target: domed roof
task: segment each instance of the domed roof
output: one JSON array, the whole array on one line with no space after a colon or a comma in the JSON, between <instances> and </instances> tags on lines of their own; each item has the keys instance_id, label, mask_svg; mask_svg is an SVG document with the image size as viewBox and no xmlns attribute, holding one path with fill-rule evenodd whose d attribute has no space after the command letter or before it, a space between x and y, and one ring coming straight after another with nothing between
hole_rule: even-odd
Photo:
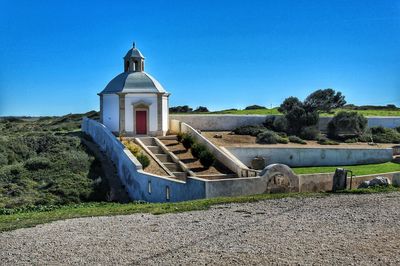
<instances>
[{"instance_id":1,"label":"domed roof","mask_svg":"<svg viewBox=\"0 0 400 266\"><path fill-rule=\"evenodd\" d=\"M135 46L135 42L133 42L133 46L127 53L124 57L124 59L133 58L140 58L144 59L144 57L141 53Z\"/></svg>"},{"instance_id":2,"label":"domed roof","mask_svg":"<svg viewBox=\"0 0 400 266\"><path fill-rule=\"evenodd\" d=\"M100 94L104 94L121 93L119 92L128 93L166 93L166 92L160 83L154 78L145 72L125 72L118 75L108 83L108 84L105 88Z\"/></svg>"}]
</instances>

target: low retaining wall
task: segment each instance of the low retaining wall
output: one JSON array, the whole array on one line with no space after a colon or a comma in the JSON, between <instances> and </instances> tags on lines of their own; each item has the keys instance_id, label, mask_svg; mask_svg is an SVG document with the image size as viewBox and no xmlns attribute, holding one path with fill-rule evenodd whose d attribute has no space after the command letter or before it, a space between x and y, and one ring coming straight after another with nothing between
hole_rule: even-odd
<instances>
[{"instance_id":1,"label":"low retaining wall","mask_svg":"<svg viewBox=\"0 0 400 266\"><path fill-rule=\"evenodd\" d=\"M392 160L393 152L391 148L379 149L380 148L368 149L359 149L321 148L284 148L278 147L274 148L268 147L226 147L226 149L244 164L250 167L251 163L251 160L257 156L265 158L267 165L276 163L285 164L292 167L311 166L325 166L348 165L379 163L387 162Z\"/></svg>"},{"instance_id":2,"label":"low retaining wall","mask_svg":"<svg viewBox=\"0 0 400 266\"><path fill-rule=\"evenodd\" d=\"M322 173L318 174L308 174L298 175L299 179L300 187L300 192L323 192L332 190L333 180L334 173ZM400 178L400 172L390 172L392 173L372 174L370 175L354 176L352 180L352 188L357 188L363 181L367 181L379 176L387 177L390 181ZM350 177L348 177L347 182L347 188L350 188Z\"/></svg>"},{"instance_id":3,"label":"low retaining wall","mask_svg":"<svg viewBox=\"0 0 400 266\"><path fill-rule=\"evenodd\" d=\"M185 182L151 174L143 171L141 165L128 149L127 150L105 126L91 119L84 118L82 124L82 131L91 136L93 140L99 147L101 151L106 153L107 157L115 164L120 178L132 200L141 200L149 202L164 202L169 201L173 202L205 198L205 182L195 178L188 177ZM169 195L169 199L167 199L167 192Z\"/></svg>"},{"instance_id":4,"label":"low retaining wall","mask_svg":"<svg viewBox=\"0 0 400 266\"><path fill-rule=\"evenodd\" d=\"M240 126L249 125L259 125L263 123L267 115L237 115L209 114L198 114L192 115L170 114L169 117L171 119L178 120L188 124L194 128L199 130L216 131L229 131L234 129ZM400 117L367 117L369 127L377 126L381 126L389 128L394 128L400 126ZM328 122L333 118L330 117L320 117L318 126L321 131L326 131Z\"/></svg>"},{"instance_id":5,"label":"low retaining wall","mask_svg":"<svg viewBox=\"0 0 400 266\"><path fill-rule=\"evenodd\" d=\"M199 132L190 126L185 123L179 123L180 130L176 129L179 132L187 133L194 137L198 142L206 146L210 152L212 152L217 159L219 161L233 172L237 174L241 178L243 175L243 170L246 169L248 170L247 166L242 164L241 161L237 160L236 158L232 158L225 153L210 141L199 133ZM171 121L172 124L176 124L176 121Z\"/></svg>"}]
</instances>

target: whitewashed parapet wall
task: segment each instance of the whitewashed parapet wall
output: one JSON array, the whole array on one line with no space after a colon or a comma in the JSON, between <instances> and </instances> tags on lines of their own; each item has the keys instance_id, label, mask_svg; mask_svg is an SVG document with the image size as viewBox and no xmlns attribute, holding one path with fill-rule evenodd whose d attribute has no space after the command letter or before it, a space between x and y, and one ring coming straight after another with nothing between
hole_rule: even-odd
<instances>
[{"instance_id":1,"label":"whitewashed parapet wall","mask_svg":"<svg viewBox=\"0 0 400 266\"><path fill-rule=\"evenodd\" d=\"M170 120L170 131L172 132L179 133L177 132L187 133L194 137L198 142L206 146L208 149L217 159L219 161L233 172L237 174L240 177L256 176L257 172L248 168L247 166L242 163L236 158L225 152L210 141L206 138L199 132L189 125L185 123L175 120Z\"/></svg>"},{"instance_id":2,"label":"whitewashed parapet wall","mask_svg":"<svg viewBox=\"0 0 400 266\"><path fill-rule=\"evenodd\" d=\"M136 158L111 132L111 131L102 124L88 118L84 118L82 124L82 131L88 135L90 135L93 140L106 155L116 166L119 178L126 188L129 195L132 200L141 200L149 202L165 202L169 201L173 202L196 199L205 198L205 182L198 179L188 177L186 182L161 176L154 175L143 171L142 166ZM166 196L168 192L169 197Z\"/></svg>"},{"instance_id":3,"label":"whitewashed parapet wall","mask_svg":"<svg viewBox=\"0 0 400 266\"><path fill-rule=\"evenodd\" d=\"M234 129L240 126L249 125L260 125L264 122L267 115L233 115L211 114L170 114L170 120L174 119L188 124L194 128L199 130L222 131L229 131ZM377 126L381 126L389 128L394 128L400 126L400 117L367 117L369 127ZM320 117L319 125L318 126L320 130L325 131L327 127L328 122L333 118L330 117Z\"/></svg>"},{"instance_id":4,"label":"whitewashed parapet wall","mask_svg":"<svg viewBox=\"0 0 400 266\"><path fill-rule=\"evenodd\" d=\"M393 157L393 148L387 148L318 148L278 147L226 147L226 149L236 157L244 164L250 166L253 159L258 156L265 158L267 165L276 163L283 164L293 167L314 166L327 166L350 165L382 163L391 161Z\"/></svg>"}]
</instances>

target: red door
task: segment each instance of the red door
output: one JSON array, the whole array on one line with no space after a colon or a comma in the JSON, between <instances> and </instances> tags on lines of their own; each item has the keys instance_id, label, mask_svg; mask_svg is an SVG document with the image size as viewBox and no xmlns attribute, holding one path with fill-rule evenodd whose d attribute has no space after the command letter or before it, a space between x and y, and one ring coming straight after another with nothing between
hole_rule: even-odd
<instances>
[{"instance_id":1,"label":"red door","mask_svg":"<svg viewBox=\"0 0 400 266\"><path fill-rule=\"evenodd\" d=\"M147 111L142 111L138 110L137 112L136 110L136 134L147 134Z\"/></svg>"}]
</instances>

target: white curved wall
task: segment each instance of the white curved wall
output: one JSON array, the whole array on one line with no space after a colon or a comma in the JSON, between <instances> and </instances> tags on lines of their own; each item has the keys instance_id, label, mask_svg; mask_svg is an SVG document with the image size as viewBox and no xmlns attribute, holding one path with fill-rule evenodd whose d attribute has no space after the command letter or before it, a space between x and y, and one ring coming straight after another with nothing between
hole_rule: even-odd
<instances>
[{"instance_id":1,"label":"white curved wall","mask_svg":"<svg viewBox=\"0 0 400 266\"><path fill-rule=\"evenodd\" d=\"M110 131L114 132L118 132L119 130L119 96L115 94L105 94L101 97L103 97L103 115L102 119L103 123Z\"/></svg>"}]
</instances>

